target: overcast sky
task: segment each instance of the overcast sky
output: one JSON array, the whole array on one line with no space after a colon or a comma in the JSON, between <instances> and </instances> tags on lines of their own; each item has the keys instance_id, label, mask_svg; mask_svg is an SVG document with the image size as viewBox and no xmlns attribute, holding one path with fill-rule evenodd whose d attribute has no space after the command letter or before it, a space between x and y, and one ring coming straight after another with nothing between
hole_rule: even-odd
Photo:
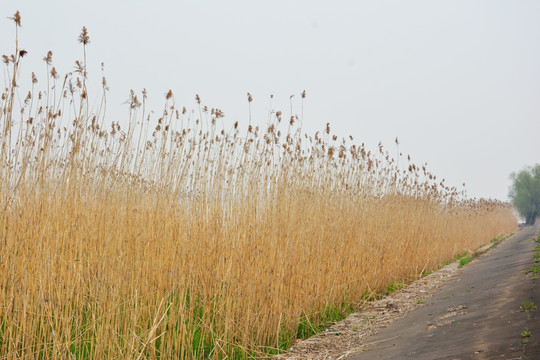
<instances>
[{"instance_id":1,"label":"overcast sky","mask_svg":"<svg viewBox=\"0 0 540 360\"><path fill-rule=\"evenodd\" d=\"M300 112L300 92L308 91L304 106L304 127L309 134L321 129L330 121L334 133L340 136L352 135L358 143L364 142L373 149L380 140L391 153L395 152L394 138L399 136L401 153L409 154L417 165L426 162L433 173L450 185L465 183L469 196L507 199L510 173L540 161L540 1L473 1L279 1L110 1L45 1L3 0L0 17L0 54L12 54L14 47L14 25L6 18L21 10L20 46L30 53L25 57L21 75L29 81L32 70L44 84L46 67L42 59L49 49L54 52L53 63L61 74L72 71L75 59L82 59L82 49L76 40L83 25L88 28L91 39L88 49L89 77L97 86L101 82L100 63L105 62L105 73L111 90L108 96L108 118L127 122L128 107L124 103L131 89L140 92L144 87L148 90L151 108L160 112L167 89L172 89L178 105L195 108L194 94L200 95L204 104L224 110L226 124L248 121L247 91L253 95L253 122L264 125L270 112L269 96L274 93L273 109L289 113L289 95L295 94L292 111Z\"/></svg>"}]
</instances>

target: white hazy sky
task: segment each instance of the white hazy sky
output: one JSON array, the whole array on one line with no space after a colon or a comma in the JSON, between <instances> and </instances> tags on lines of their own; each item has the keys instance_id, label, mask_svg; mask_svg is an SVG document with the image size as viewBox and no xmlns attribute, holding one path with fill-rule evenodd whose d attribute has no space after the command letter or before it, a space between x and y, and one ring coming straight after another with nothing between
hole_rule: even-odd
<instances>
[{"instance_id":1,"label":"white hazy sky","mask_svg":"<svg viewBox=\"0 0 540 360\"><path fill-rule=\"evenodd\" d=\"M245 124L248 120L247 91L253 95L253 123L265 124L270 110L269 96L274 93L273 109L289 113L289 96L295 94L293 112L300 112L299 94L305 89L308 95L304 105L304 128L312 134L330 122L334 133L340 136L354 135L355 141L374 149L380 140L391 153L395 152L394 138L400 137L400 150L418 164L426 162L433 173L450 185L465 183L469 196L507 199L509 173L540 161L540 1L498 0L426 1L280 1L138 1L47 1L3 0L0 9L0 54L12 54L14 47L14 25L6 18L21 10L20 46L29 52L23 63L22 76L28 83L32 70L44 84L46 67L42 59L49 49L54 52L53 63L61 74L72 71L75 59L82 59L82 47L76 42L82 26L87 26L91 39L88 56L90 82L101 84L100 63L104 62L109 85L108 116L110 120L127 121L128 108L124 103L130 90L148 89L151 108L160 112L167 89L172 89L178 105L195 108L194 94L199 94L206 105L223 109L227 126L238 120Z\"/></svg>"}]
</instances>

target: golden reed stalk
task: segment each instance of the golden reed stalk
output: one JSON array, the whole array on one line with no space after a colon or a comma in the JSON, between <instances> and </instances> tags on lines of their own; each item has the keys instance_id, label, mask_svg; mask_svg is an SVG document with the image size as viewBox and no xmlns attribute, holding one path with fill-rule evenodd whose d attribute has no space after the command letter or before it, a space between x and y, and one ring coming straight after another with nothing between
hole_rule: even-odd
<instances>
[{"instance_id":1,"label":"golden reed stalk","mask_svg":"<svg viewBox=\"0 0 540 360\"><path fill-rule=\"evenodd\" d=\"M32 87L25 99L18 87L20 64L26 52L19 48L17 33L15 54L3 57L8 84L0 99L1 154L0 303L0 359L135 359L250 358L278 352L295 340L306 323L315 328L328 320L328 312L343 314L382 292L390 282L413 280L467 249L475 249L517 227L510 205L496 201L466 200L463 194L438 182L433 174L400 157L394 160L381 146L374 152L331 134L330 128L310 136L301 132L302 117L282 118L282 112L274 112L267 128L233 126L219 129L224 113L200 104L198 117L177 106L171 90L166 95L164 111L156 122L147 116L145 90L140 96L132 92L129 99L130 115L125 124L104 121L106 80L102 80L103 98L93 109L88 100L86 59L76 62L75 71L61 78L52 64L52 51L44 59L48 67L45 90L36 91L37 77L32 73ZM90 38L85 27L79 38L85 54ZM22 23L18 11L13 18L17 30Z\"/></svg>"}]
</instances>

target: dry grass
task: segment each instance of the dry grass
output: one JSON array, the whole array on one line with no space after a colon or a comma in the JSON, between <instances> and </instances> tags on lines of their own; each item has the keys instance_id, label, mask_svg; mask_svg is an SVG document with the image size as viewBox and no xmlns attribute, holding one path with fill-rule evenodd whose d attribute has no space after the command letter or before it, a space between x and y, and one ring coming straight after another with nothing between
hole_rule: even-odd
<instances>
[{"instance_id":1,"label":"dry grass","mask_svg":"<svg viewBox=\"0 0 540 360\"><path fill-rule=\"evenodd\" d=\"M395 160L381 147L373 153L347 139L337 139L329 129L311 136L301 133L302 116L284 119L281 112L274 112L266 128L219 127L224 113L201 104L195 116L176 105L172 92L167 93L164 110L158 121L150 119L145 108L146 94L130 96L130 117L123 128L117 123L107 123L104 116L106 83L103 79L103 100L91 108L87 89L86 60L76 62L76 70L61 79L52 64L52 52L44 57L49 69L42 92L37 90L37 77L26 97L19 87L19 66L24 55L17 36L15 54L4 57L6 85L1 97L0 202L1 211L0 250L0 358L121 359L260 357L289 345L300 334L328 320L328 313L340 314L384 290L389 282L412 280L467 249L477 248L496 236L513 230L517 224L509 206L498 202L465 200L456 189L447 187L426 170L405 159ZM90 40L85 28L79 39L85 52ZM17 30L21 23L18 13L13 19Z\"/></svg>"}]
</instances>

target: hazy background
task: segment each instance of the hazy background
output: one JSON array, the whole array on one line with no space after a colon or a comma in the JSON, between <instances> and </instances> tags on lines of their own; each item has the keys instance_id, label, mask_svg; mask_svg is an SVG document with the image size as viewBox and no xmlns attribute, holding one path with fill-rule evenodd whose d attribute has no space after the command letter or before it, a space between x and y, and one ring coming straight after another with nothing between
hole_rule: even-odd
<instances>
[{"instance_id":1,"label":"hazy background","mask_svg":"<svg viewBox=\"0 0 540 360\"><path fill-rule=\"evenodd\" d=\"M395 153L394 137L400 138L399 150L419 164L426 162L433 173L450 185L465 183L469 196L507 199L509 173L540 161L540 1L277 1L58 1L3 0L0 10L0 55L14 52L14 24L6 18L21 10L20 46L29 51L22 68L22 97L27 92L33 70L44 87L46 66L42 59L50 49L54 52L53 63L62 75L73 70L74 61L82 58L82 48L76 40L83 25L88 28L91 40L88 50L89 78L99 89L101 78L100 63L104 62L110 91L108 97L108 119L127 122L128 106L123 104L132 88L139 93L144 87L148 90L151 109L161 112L165 93L172 88L179 106L196 107L194 95L199 93L204 104L224 110L227 129L235 121L248 123L247 91L253 95L252 111L254 124L265 124L270 110L269 94L274 94L273 109L289 114L289 96L293 94L293 112L300 113L300 94L305 88L307 95L304 105L304 129L312 134L330 122L334 133L340 136L352 135L357 143L365 142L373 150L380 140L391 153Z\"/></svg>"}]
</instances>

